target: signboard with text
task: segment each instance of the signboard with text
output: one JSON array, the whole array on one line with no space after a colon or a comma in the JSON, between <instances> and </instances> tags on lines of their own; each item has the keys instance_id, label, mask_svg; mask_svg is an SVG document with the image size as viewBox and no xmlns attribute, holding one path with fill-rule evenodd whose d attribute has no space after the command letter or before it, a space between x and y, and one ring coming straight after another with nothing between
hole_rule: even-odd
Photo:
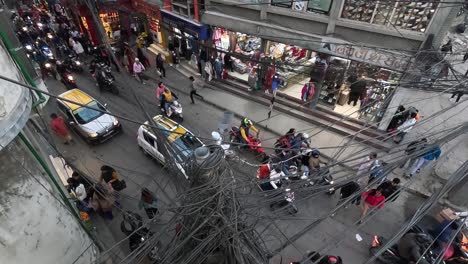
<instances>
[{"instance_id":1,"label":"signboard with text","mask_svg":"<svg viewBox=\"0 0 468 264\"><path fill-rule=\"evenodd\" d=\"M335 56L352 60L371 64L397 71L401 72L405 71L408 64L411 60L411 56L404 54L399 54L380 49L363 47L358 47L360 46L350 44L322 43L320 52L321 52Z\"/></svg>"}]
</instances>

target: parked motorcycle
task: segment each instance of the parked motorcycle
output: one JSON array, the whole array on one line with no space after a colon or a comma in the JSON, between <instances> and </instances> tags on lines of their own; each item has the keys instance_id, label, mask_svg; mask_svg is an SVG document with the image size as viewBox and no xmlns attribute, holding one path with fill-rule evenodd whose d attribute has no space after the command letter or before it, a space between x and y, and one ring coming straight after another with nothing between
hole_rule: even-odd
<instances>
[{"instance_id":1,"label":"parked motorcycle","mask_svg":"<svg viewBox=\"0 0 468 264\"><path fill-rule=\"evenodd\" d=\"M281 209L285 209L288 213L292 214L296 214L298 211L298 209L294 203L295 198L294 193L290 188L285 188L284 191L280 200L272 202L270 205L270 209L275 210Z\"/></svg>"},{"instance_id":2,"label":"parked motorcycle","mask_svg":"<svg viewBox=\"0 0 468 264\"><path fill-rule=\"evenodd\" d=\"M139 247L144 246L145 243L148 243L154 234L146 227L142 227L143 225L142 217L135 213L128 211L124 214L121 224L121 230L128 238L129 243L129 247L132 252L138 249ZM152 261L156 261L160 260L160 256L159 252L161 247L158 240L152 247L150 251L147 256Z\"/></svg>"},{"instance_id":3,"label":"parked motorcycle","mask_svg":"<svg viewBox=\"0 0 468 264\"><path fill-rule=\"evenodd\" d=\"M223 139L220 133L216 131L213 131L211 135L212 135L212 137L215 142L215 144L220 146L223 148L225 157L229 159L233 157L234 156L234 152L230 149L230 144L223 144Z\"/></svg>"},{"instance_id":4,"label":"parked motorcycle","mask_svg":"<svg viewBox=\"0 0 468 264\"><path fill-rule=\"evenodd\" d=\"M383 253L375 258L381 263L388 264L404 264L409 263L399 255L398 251L397 244L394 244L383 252ZM370 248L370 252L372 256L376 256L376 253L379 251L380 247L386 243L386 238L376 235L374 235L372 243ZM430 263L435 263L439 255L431 249L426 252L424 256L425 260ZM426 233L420 226L415 225L414 227L407 232L409 233ZM444 261L440 263L445 263Z\"/></svg>"},{"instance_id":5,"label":"parked motorcycle","mask_svg":"<svg viewBox=\"0 0 468 264\"><path fill-rule=\"evenodd\" d=\"M183 112L182 105L176 100L172 102L169 107L171 113L170 115L166 113L165 107L162 107L161 110L164 114L171 118L176 117L180 119L180 121L183 121Z\"/></svg>"},{"instance_id":6,"label":"parked motorcycle","mask_svg":"<svg viewBox=\"0 0 468 264\"><path fill-rule=\"evenodd\" d=\"M261 146L261 141L257 138L255 136L248 134L249 139L250 143L248 147L257 157L258 160L263 161L267 155L265 151ZM239 148L247 148L245 147L240 145L243 141L241 140L241 136L239 128L234 126L235 127L231 127L229 134L230 136L230 142L235 144Z\"/></svg>"}]
</instances>

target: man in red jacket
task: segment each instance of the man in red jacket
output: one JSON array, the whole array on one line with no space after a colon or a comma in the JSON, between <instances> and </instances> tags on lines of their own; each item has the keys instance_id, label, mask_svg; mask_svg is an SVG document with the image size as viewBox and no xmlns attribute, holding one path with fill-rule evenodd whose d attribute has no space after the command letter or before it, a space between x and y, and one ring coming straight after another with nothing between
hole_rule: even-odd
<instances>
[{"instance_id":1,"label":"man in red jacket","mask_svg":"<svg viewBox=\"0 0 468 264\"><path fill-rule=\"evenodd\" d=\"M68 145L68 144L72 142L73 140L65 124L63 117L58 115L54 113L53 112L50 116L52 120L50 124L52 129L56 135L65 140L64 144Z\"/></svg>"}]
</instances>

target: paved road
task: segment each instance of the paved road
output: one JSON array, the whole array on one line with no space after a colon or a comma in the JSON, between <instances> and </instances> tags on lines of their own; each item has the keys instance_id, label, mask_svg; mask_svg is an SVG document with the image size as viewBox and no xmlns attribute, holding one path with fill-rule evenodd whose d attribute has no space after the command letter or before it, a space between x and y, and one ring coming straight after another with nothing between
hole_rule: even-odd
<instances>
[{"instance_id":1,"label":"paved road","mask_svg":"<svg viewBox=\"0 0 468 264\"><path fill-rule=\"evenodd\" d=\"M186 181L172 176L156 162L144 155L137 147L136 136L138 125L122 120L123 133L104 143L96 146L89 146L75 134L77 144L69 146L62 145L55 137L58 148L79 168L96 178L101 164L109 164L115 167L129 185L123 192L122 203L124 210L138 211L144 217L144 212L138 209L139 191L143 186L155 191L163 207L167 206L186 183ZM329 218L303 236L292 246L287 247L280 253L283 263L300 258L305 251L323 247L325 240L333 244L345 236L346 240L341 244L331 248L330 253L342 255L346 263L363 263L368 256L368 248L372 234L376 233L389 235L400 227L401 223L414 212L415 208L422 202L422 198L405 193L394 203L388 204L372 221L360 230L353 230L353 223L359 216L358 208L351 207L339 212L334 218ZM117 96L107 93L100 93L87 72L80 75L75 74L78 80L78 87L103 103L107 103L110 111L142 122L146 119L129 90L135 90L150 115L160 114L154 94L155 80L149 80L146 85L139 84L127 74L115 74L121 94ZM259 230L274 220L274 224L269 226L263 234L267 245L273 249L286 241L286 237L292 236L316 219L327 213L336 203L337 197L330 197L326 195L321 195L308 199L298 201L299 212L296 216L274 215L266 209L256 210L257 217L263 216ZM184 125L197 135L209 138L212 131L217 129L219 121L223 114L220 110L202 102L191 105L187 96L183 93L179 93L180 101L184 107ZM94 220L98 235L107 248L125 237L120 231L121 214L117 208L113 210L115 217L112 221L106 221L96 216ZM169 68L166 82L171 87L188 91L189 81L173 69ZM254 175L256 169L242 164L233 164L238 178L249 179ZM48 79L46 82L50 91L55 94L65 92L64 86L56 80ZM56 103L51 99L45 108L45 121L49 122L48 114L56 111ZM113 252L118 255L123 256L129 252L125 242ZM241 153L240 157L254 161L252 155ZM357 232L365 239L359 243L354 237ZM272 263L280 263L280 255L272 258ZM274 135L264 132L262 138L270 138ZM269 148L274 141L269 140L265 146ZM253 193L258 193L254 186L250 186ZM161 222L169 217L163 214ZM209 93L210 90L203 90L202 93ZM234 125L240 120L233 120ZM290 127L284 127L285 132Z\"/></svg>"}]
</instances>

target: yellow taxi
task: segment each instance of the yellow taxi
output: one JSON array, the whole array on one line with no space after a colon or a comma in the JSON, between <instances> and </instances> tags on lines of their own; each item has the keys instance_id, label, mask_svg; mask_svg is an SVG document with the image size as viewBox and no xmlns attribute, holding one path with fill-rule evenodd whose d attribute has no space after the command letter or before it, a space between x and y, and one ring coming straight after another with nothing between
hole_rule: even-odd
<instances>
[{"instance_id":1,"label":"yellow taxi","mask_svg":"<svg viewBox=\"0 0 468 264\"><path fill-rule=\"evenodd\" d=\"M103 142L109 139L120 132L122 129L121 125L117 118L107 113L106 105L103 105L82 90L77 89L73 89L63 93L58 96L57 102L59 110L67 120L69 125L83 137L89 144ZM66 99L81 104L79 105L58 98ZM86 105L87 107L82 106L81 105Z\"/></svg>"},{"instance_id":2,"label":"yellow taxi","mask_svg":"<svg viewBox=\"0 0 468 264\"><path fill-rule=\"evenodd\" d=\"M165 116L161 115L157 115L153 119L156 124L166 138L180 154L176 158L177 165L188 180L188 177L183 169L181 165L189 158L192 156L195 149L204 145L204 144L187 129L181 125ZM145 124L140 126L137 133L137 139L139 147L143 150L144 153L154 158L164 165L165 163L165 158L162 152L160 143L150 127L148 127L148 120Z\"/></svg>"}]
</instances>

